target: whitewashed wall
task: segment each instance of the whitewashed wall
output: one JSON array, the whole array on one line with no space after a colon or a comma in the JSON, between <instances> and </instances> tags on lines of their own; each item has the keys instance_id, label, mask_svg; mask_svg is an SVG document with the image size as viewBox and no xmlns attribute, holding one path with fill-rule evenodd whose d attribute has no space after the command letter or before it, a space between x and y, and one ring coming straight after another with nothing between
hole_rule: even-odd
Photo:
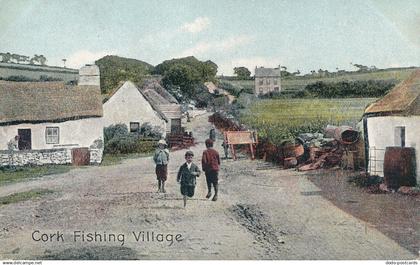
<instances>
[{"instance_id":1,"label":"whitewashed wall","mask_svg":"<svg viewBox=\"0 0 420 265\"><path fill-rule=\"evenodd\" d=\"M18 134L18 129L31 129L32 147L33 150L38 149L70 148L79 147L90 147L95 140L99 139L103 140L103 124L102 118L89 118L87 119L83 119L58 123L23 124L4 126L0 126L0 150L8 150L7 143ZM46 127L59 127L59 144L46 144Z\"/></svg>"},{"instance_id":2,"label":"whitewashed wall","mask_svg":"<svg viewBox=\"0 0 420 265\"><path fill-rule=\"evenodd\" d=\"M103 105L103 109L104 127L114 124L125 123L129 129L130 122L139 122L140 126L148 121L153 126L158 126L161 128L161 132L165 135L166 123L151 106L149 103L138 90L134 84L130 82L125 82L121 88Z\"/></svg>"},{"instance_id":3,"label":"whitewashed wall","mask_svg":"<svg viewBox=\"0 0 420 265\"><path fill-rule=\"evenodd\" d=\"M383 163L385 151L383 150L377 150L375 156L375 149L384 149L389 146L395 146L395 127L400 126L405 126L405 147L412 147L416 149L417 180L420 184L420 116L403 117L397 116L385 116L381 117L371 117L367 119L368 136L370 153L376 157L376 160L382 160L376 162L369 160L368 170L373 172L376 165L376 174L383 177Z\"/></svg>"}]
</instances>

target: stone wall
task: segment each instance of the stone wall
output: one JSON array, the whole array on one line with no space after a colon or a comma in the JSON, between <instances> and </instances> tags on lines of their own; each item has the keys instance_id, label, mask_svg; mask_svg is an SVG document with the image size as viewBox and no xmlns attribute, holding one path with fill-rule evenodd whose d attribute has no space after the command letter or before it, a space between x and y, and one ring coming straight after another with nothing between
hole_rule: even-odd
<instances>
[{"instance_id":1,"label":"stone wall","mask_svg":"<svg viewBox=\"0 0 420 265\"><path fill-rule=\"evenodd\" d=\"M72 160L71 149L66 149L63 148L59 149L51 149L19 151L8 151L0 150L0 167L7 166L15 166L36 165L59 164L71 164ZM103 149L90 149L90 164L100 164L102 160L103 153Z\"/></svg>"},{"instance_id":2,"label":"stone wall","mask_svg":"<svg viewBox=\"0 0 420 265\"><path fill-rule=\"evenodd\" d=\"M93 164L97 165L101 163L103 155L103 149L90 149L90 163Z\"/></svg>"},{"instance_id":3,"label":"stone wall","mask_svg":"<svg viewBox=\"0 0 420 265\"><path fill-rule=\"evenodd\" d=\"M67 149L46 149L44 150L39 150L17 151L0 151L0 166L5 166L9 165L14 166L35 165L54 164L71 164L71 150Z\"/></svg>"}]
</instances>

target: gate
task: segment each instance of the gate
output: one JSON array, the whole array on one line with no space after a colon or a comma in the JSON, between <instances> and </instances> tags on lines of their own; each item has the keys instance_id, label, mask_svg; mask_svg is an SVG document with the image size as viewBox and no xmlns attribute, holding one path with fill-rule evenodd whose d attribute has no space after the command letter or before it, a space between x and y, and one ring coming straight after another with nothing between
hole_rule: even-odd
<instances>
[{"instance_id":1,"label":"gate","mask_svg":"<svg viewBox=\"0 0 420 265\"><path fill-rule=\"evenodd\" d=\"M89 165L90 163L90 153L89 148L75 148L73 149L72 150L72 165L78 166L83 165Z\"/></svg>"}]
</instances>

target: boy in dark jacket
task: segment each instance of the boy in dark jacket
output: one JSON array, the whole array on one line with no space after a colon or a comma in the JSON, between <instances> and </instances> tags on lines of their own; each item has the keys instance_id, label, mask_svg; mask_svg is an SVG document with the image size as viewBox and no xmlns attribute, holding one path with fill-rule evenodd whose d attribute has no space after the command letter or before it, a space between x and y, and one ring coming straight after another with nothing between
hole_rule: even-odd
<instances>
[{"instance_id":1,"label":"boy in dark jacket","mask_svg":"<svg viewBox=\"0 0 420 265\"><path fill-rule=\"evenodd\" d=\"M196 178L199 177L200 173L201 173L198 167L192 162L193 158L194 155L192 151L188 151L185 153L185 157L186 161L180 168L177 175L177 182L181 184L180 188L181 192L182 196L183 194L184 207L186 207L186 204L187 196L191 198L194 194L196 183Z\"/></svg>"},{"instance_id":2,"label":"boy in dark jacket","mask_svg":"<svg viewBox=\"0 0 420 265\"><path fill-rule=\"evenodd\" d=\"M207 184L208 190L208 195L207 193L206 197L208 200L211 196L211 186L213 185L214 186L215 194L212 200L212 201L216 201L218 196L218 174L220 166L220 158L218 152L212 148L213 146L213 142L211 139L207 139L205 142L207 149L203 152L202 159L202 168L205 173L206 177Z\"/></svg>"}]
</instances>

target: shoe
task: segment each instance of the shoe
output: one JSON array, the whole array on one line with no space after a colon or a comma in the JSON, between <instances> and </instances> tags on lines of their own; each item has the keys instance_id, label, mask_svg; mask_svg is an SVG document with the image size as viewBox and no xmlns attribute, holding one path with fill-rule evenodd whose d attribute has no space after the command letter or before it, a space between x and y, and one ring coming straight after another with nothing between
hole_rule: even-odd
<instances>
[{"instance_id":1,"label":"shoe","mask_svg":"<svg viewBox=\"0 0 420 265\"><path fill-rule=\"evenodd\" d=\"M206 196L207 200L208 199L211 197L212 193L210 192L208 192L208 194Z\"/></svg>"},{"instance_id":2,"label":"shoe","mask_svg":"<svg viewBox=\"0 0 420 265\"><path fill-rule=\"evenodd\" d=\"M215 196L212 198L212 201L217 201L217 195L213 195Z\"/></svg>"}]
</instances>

